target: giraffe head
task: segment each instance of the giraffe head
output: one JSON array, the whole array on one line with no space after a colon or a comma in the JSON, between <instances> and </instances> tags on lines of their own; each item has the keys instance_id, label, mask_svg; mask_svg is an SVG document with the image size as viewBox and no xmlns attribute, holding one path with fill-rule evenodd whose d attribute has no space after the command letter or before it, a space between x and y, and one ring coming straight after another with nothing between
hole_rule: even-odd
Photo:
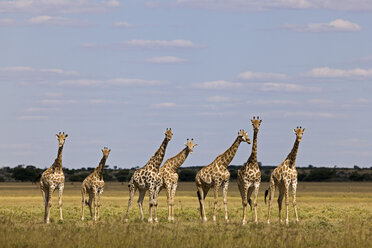
<instances>
[{"instance_id":1,"label":"giraffe head","mask_svg":"<svg viewBox=\"0 0 372 248\"><path fill-rule=\"evenodd\" d=\"M56 136L59 142L59 147L62 147L64 144L65 140L68 136L68 134L66 134L63 132L64 133L58 132L60 133L56 134Z\"/></svg>"},{"instance_id":2,"label":"giraffe head","mask_svg":"<svg viewBox=\"0 0 372 248\"><path fill-rule=\"evenodd\" d=\"M106 148L108 147L103 147L105 148L101 150L105 158L108 158L109 154L111 151L111 149Z\"/></svg>"},{"instance_id":3,"label":"giraffe head","mask_svg":"<svg viewBox=\"0 0 372 248\"><path fill-rule=\"evenodd\" d=\"M299 141L300 142L302 138L303 134L305 130L305 128L303 128L300 126L301 127L296 127L298 128L294 129L294 133L296 134L298 142Z\"/></svg>"},{"instance_id":4,"label":"giraffe head","mask_svg":"<svg viewBox=\"0 0 372 248\"><path fill-rule=\"evenodd\" d=\"M187 143L185 143L185 145L189 151L191 155L193 152L193 148L198 145L193 143L193 137L191 140L187 139Z\"/></svg>"},{"instance_id":5,"label":"giraffe head","mask_svg":"<svg viewBox=\"0 0 372 248\"><path fill-rule=\"evenodd\" d=\"M261 121L257 115L257 120L256 117L253 117L253 119L251 119L251 122L253 126L254 130L258 130L260 125L262 121L262 118Z\"/></svg>"},{"instance_id":6,"label":"giraffe head","mask_svg":"<svg viewBox=\"0 0 372 248\"><path fill-rule=\"evenodd\" d=\"M169 129L167 128L165 132L166 138L169 142L172 138L173 133L172 132L170 127Z\"/></svg>"},{"instance_id":7,"label":"giraffe head","mask_svg":"<svg viewBox=\"0 0 372 248\"><path fill-rule=\"evenodd\" d=\"M238 134L238 138L239 138L243 141L249 143L247 144L251 144L251 141L248 136L247 132L243 131L245 130L243 129L239 131Z\"/></svg>"}]
</instances>

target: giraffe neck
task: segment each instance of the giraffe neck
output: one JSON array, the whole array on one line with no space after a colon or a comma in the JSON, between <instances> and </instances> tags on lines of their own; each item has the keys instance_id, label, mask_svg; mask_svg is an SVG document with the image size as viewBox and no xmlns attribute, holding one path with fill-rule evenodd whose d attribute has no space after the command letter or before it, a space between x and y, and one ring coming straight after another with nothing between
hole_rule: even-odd
<instances>
[{"instance_id":1,"label":"giraffe neck","mask_svg":"<svg viewBox=\"0 0 372 248\"><path fill-rule=\"evenodd\" d=\"M298 142L297 136L293 147L291 151L287 157L287 158L289 161L289 167L291 167L291 168L295 166L295 162L296 158L299 145L299 140Z\"/></svg>"},{"instance_id":2,"label":"giraffe neck","mask_svg":"<svg viewBox=\"0 0 372 248\"><path fill-rule=\"evenodd\" d=\"M151 165L158 170L164 158L166 148L168 143L168 139L166 138L165 138L162 143L158 150L155 153L150 159L148 163L145 165Z\"/></svg>"},{"instance_id":3,"label":"giraffe neck","mask_svg":"<svg viewBox=\"0 0 372 248\"><path fill-rule=\"evenodd\" d=\"M176 172L179 167L183 164L187 157L189 153L189 149L186 147L179 153L175 156L167 160L166 163L168 162L170 163L170 167L173 172Z\"/></svg>"},{"instance_id":4,"label":"giraffe neck","mask_svg":"<svg viewBox=\"0 0 372 248\"><path fill-rule=\"evenodd\" d=\"M103 172L106 161L106 159L107 159L105 155L104 154L97 168L96 169L97 174L100 179L104 178L103 177Z\"/></svg>"},{"instance_id":5,"label":"giraffe neck","mask_svg":"<svg viewBox=\"0 0 372 248\"><path fill-rule=\"evenodd\" d=\"M57 157L55 160L54 165L53 163L53 167L57 169L62 170L62 156L63 146L64 145L60 146L58 150Z\"/></svg>"},{"instance_id":6,"label":"giraffe neck","mask_svg":"<svg viewBox=\"0 0 372 248\"><path fill-rule=\"evenodd\" d=\"M221 156L222 160L222 164L226 169L234 157L242 140L241 141L240 137L237 137L233 144L232 144L230 148L228 148Z\"/></svg>"},{"instance_id":7,"label":"giraffe neck","mask_svg":"<svg viewBox=\"0 0 372 248\"><path fill-rule=\"evenodd\" d=\"M257 159L257 139L258 129L254 128L254 134L252 147L252 151L250 156L247 162L248 165L254 165L258 166Z\"/></svg>"}]
</instances>

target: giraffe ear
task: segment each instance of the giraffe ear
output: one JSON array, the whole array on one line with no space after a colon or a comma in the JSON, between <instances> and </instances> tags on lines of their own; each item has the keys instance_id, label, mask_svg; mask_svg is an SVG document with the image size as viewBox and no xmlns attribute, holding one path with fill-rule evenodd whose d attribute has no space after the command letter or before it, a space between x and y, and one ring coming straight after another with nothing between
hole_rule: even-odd
<instances>
[{"instance_id":1,"label":"giraffe ear","mask_svg":"<svg viewBox=\"0 0 372 248\"><path fill-rule=\"evenodd\" d=\"M57 140L59 137L59 135L57 133L56 136Z\"/></svg>"},{"instance_id":2,"label":"giraffe ear","mask_svg":"<svg viewBox=\"0 0 372 248\"><path fill-rule=\"evenodd\" d=\"M305 128L303 128L303 133L305 130Z\"/></svg>"},{"instance_id":3,"label":"giraffe ear","mask_svg":"<svg viewBox=\"0 0 372 248\"><path fill-rule=\"evenodd\" d=\"M66 134L65 137L66 139L68 136L68 134Z\"/></svg>"},{"instance_id":4,"label":"giraffe ear","mask_svg":"<svg viewBox=\"0 0 372 248\"><path fill-rule=\"evenodd\" d=\"M109 149L109 154L111 151L111 149Z\"/></svg>"},{"instance_id":5,"label":"giraffe ear","mask_svg":"<svg viewBox=\"0 0 372 248\"><path fill-rule=\"evenodd\" d=\"M296 129L293 129L293 130L296 135Z\"/></svg>"},{"instance_id":6,"label":"giraffe ear","mask_svg":"<svg viewBox=\"0 0 372 248\"><path fill-rule=\"evenodd\" d=\"M195 147L199 145L197 144L192 145Z\"/></svg>"}]
</instances>

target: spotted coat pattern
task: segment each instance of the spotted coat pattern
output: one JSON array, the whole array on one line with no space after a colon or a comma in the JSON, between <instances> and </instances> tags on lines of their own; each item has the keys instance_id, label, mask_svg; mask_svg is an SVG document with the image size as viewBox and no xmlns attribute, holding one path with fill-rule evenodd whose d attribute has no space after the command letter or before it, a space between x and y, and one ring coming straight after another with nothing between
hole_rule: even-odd
<instances>
[{"instance_id":1,"label":"spotted coat pattern","mask_svg":"<svg viewBox=\"0 0 372 248\"><path fill-rule=\"evenodd\" d=\"M174 221L174 199L177 187L178 175L177 171L179 167L183 164L189 154L193 152L193 148L198 144L193 144L193 139L187 139L186 147L174 157L168 159L164 164L159 170L159 174L162 179L163 183L161 189L165 188L167 193L168 215L168 221Z\"/></svg>"},{"instance_id":2,"label":"spotted coat pattern","mask_svg":"<svg viewBox=\"0 0 372 248\"><path fill-rule=\"evenodd\" d=\"M245 164L238 170L238 174L237 181L239 190L241 195L243 207L243 219L242 221L243 225L246 224L246 216L247 204L249 203L252 209L251 201L250 197L254 191L254 197L253 204L255 216L255 222L258 223L257 214L257 197L260 184L261 180L261 173L258 165L257 156L257 136L259 129L259 127L262 121L257 116L257 120L254 116L251 122L253 126L254 134L253 140L252 151L250 156Z\"/></svg>"},{"instance_id":3,"label":"spotted coat pattern","mask_svg":"<svg viewBox=\"0 0 372 248\"><path fill-rule=\"evenodd\" d=\"M52 206L52 199L53 193L57 188L59 191L59 200L60 218L61 222L63 220L62 209L62 193L63 195L65 177L62 168L62 153L65 140L69 135L61 132L59 134L55 134L59 143L58 154L57 152L57 157L51 167L44 171L41 176L40 181L40 186L44 202L45 211L44 218L44 222L48 224L50 221L50 210Z\"/></svg>"},{"instance_id":4,"label":"spotted coat pattern","mask_svg":"<svg viewBox=\"0 0 372 248\"><path fill-rule=\"evenodd\" d=\"M162 185L162 179L159 174L159 168L164 158L165 153L168 143L171 139L173 134L171 130L167 128L165 133L165 137L160 147L159 148L146 164L146 165L139 169L135 171L128 184L130 195L128 202L128 206L125 219L127 221L132 200L137 189L139 190L139 197L138 202L141 214L141 218L143 221L143 208L142 206L144 197L147 190L149 190L149 216L148 221L151 222L153 221L152 214L152 208L154 208L154 221L157 222L157 197L160 189Z\"/></svg>"},{"instance_id":5,"label":"spotted coat pattern","mask_svg":"<svg viewBox=\"0 0 372 248\"><path fill-rule=\"evenodd\" d=\"M213 187L214 189L214 204L213 219L215 222L216 218L217 202L219 188L222 187L223 189L224 206L225 212L225 220L228 221L227 204L227 192L230 178L230 174L227 168L230 163L234 157L240 144L242 141L246 142L250 145L250 140L244 130L240 130L237 137L231 147L227 149L224 153L219 155L212 163L205 167L200 170L197 174L195 179L197 188L197 193L199 200L201 221L207 221L205 210L204 201L207 194L210 188Z\"/></svg>"},{"instance_id":6,"label":"spotted coat pattern","mask_svg":"<svg viewBox=\"0 0 372 248\"><path fill-rule=\"evenodd\" d=\"M103 173L106 162L107 159L111 150L106 147L102 150L103 156L99 164L95 169L90 175L86 177L82 184L82 191L81 189L82 197L82 221L85 217L84 212L84 207L86 203L89 207L90 213L95 222L100 216L101 198L104 188L104 184ZM93 218L92 203L94 208L94 218ZM86 200L89 195L89 201Z\"/></svg>"},{"instance_id":7,"label":"spotted coat pattern","mask_svg":"<svg viewBox=\"0 0 372 248\"><path fill-rule=\"evenodd\" d=\"M282 164L275 168L271 175L270 180L270 184L269 188L265 193L265 203L266 201L266 197L269 193L268 216L267 223L270 224L270 212L275 190L277 187L279 190L278 204L279 208L279 222L282 222L282 215L281 211L283 198L285 197L286 211L286 224L289 224L288 213L289 198L288 195L289 191L289 187L292 186L292 200L296 221L297 222L299 221L298 218L296 203L297 176L295 164L299 144L302 138L305 128L297 127L294 131L296 135L296 139L293 147L291 151L287 157Z\"/></svg>"}]
</instances>

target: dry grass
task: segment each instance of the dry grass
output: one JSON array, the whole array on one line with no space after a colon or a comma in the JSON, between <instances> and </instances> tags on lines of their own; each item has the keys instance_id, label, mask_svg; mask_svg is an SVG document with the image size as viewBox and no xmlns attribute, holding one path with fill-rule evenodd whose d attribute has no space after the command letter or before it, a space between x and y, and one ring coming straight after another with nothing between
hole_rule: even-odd
<instances>
[{"instance_id":1,"label":"dry grass","mask_svg":"<svg viewBox=\"0 0 372 248\"><path fill-rule=\"evenodd\" d=\"M60 224L58 217L57 194L54 194L50 225L43 224L43 204L39 186L28 183L0 183L0 247L7 247L101 247L105 246L124 247L246 247L372 247L372 183L300 183L297 198L300 224L294 223L292 206L290 204L290 224L287 226L278 224L278 212L276 203L273 209L271 226L265 224L267 209L263 201L263 191L267 188L267 184L262 183L258 204L259 224L241 225L242 206L235 182L231 182L228 201L230 223L224 223L223 216L222 196L219 200L218 222L200 223L195 187L193 183L180 183L176 197L175 223L167 223L167 210L165 193L163 191L159 200L159 224L141 223L137 205L133 204L129 223L124 223L123 217L127 207L128 193L128 186L117 183L107 183L102 200L102 219L96 223L91 220L81 221L80 183L67 183L64 194L64 221ZM211 194L207 198L207 215L211 221L213 198ZM145 201L145 218L148 210L147 199Z\"/></svg>"}]
</instances>

